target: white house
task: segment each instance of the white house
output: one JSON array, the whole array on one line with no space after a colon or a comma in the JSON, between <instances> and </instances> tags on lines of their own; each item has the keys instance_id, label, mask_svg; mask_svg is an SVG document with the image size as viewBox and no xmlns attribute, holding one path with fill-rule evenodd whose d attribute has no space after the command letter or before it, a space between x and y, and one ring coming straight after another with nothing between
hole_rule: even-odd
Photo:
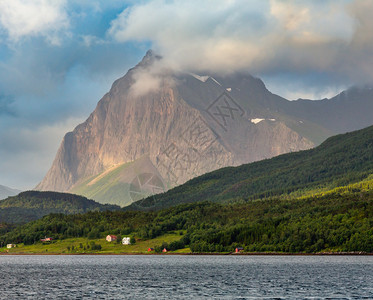
<instances>
[{"instance_id":1,"label":"white house","mask_svg":"<svg viewBox=\"0 0 373 300\"><path fill-rule=\"evenodd\" d=\"M10 248L14 248L17 246L14 244L7 244L7 248L10 249Z\"/></svg>"},{"instance_id":2,"label":"white house","mask_svg":"<svg viewBox=\"0 0 373 300\"><path fill-rule=\"evenodd\" d=\"M122 240L122 244L125 245L130 245L131 244L130 241L130 237L124 237Z\"/></svg>"}]
</instances>

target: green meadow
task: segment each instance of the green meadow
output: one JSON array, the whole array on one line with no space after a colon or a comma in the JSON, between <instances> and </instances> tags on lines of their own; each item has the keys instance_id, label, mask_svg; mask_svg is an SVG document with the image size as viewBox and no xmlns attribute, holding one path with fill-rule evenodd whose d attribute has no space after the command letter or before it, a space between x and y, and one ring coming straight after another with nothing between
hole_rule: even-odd
<instances>
[{"instance_id":1,"label":"green meadow","mask_svg":"<svg viewBox=\"0 0 373 300\"><path fill-rule=\"evenodd\" d=\"M113 242L108 242L103 238L99 239L77 238L72 238L61 240L56 240L49 243L45 243L39 242L32 245L17 244L17 247L9 249L5 247L0 248L0 253L19 254L92 254L96 253L105 254L122 254L126 253L139 254L148 254L148 248L160 247L164 243L170 244L169 243L180 240L180 234L166 234L152 239L144 240L138 239L134 245L123 245L115 241ZM181 253L190 252L190 249L187 248L181 249L173 252ZM92 250L92 244L101 246L101 250Z\"/></svg>"}]
</instances>

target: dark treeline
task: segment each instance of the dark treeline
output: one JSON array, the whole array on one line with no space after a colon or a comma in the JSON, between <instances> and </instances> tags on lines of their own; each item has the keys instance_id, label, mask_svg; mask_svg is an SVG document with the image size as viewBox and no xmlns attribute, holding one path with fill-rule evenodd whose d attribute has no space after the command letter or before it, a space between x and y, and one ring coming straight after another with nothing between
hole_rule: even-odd
<instances>
[{"instance_id":1,"label":"dark treeline","mask_svg":"<svg viewBox=\"0 0 373 300\"><path fill-rule=\"evenodd\" d=\"M0 239L1 244L12 243L20 243L31 244L37 242L44 236L50 236L56 239L64 239L73 237L102 238L109 234L128 235L143 239L151 239L162 235L166 233L183 231L180 240L165 246L172 250L188 247L194 252L219 252L232 251L236 247L242 247L247 251L305 252L310 253L322 251L358 251L373 252L373 191L354 189L349 191L327 193L323 195L295 200L270 199L223 205L218 203L204 202L185 204L163 210L150 212L117 211L95 212L74 215L52 214L3 234Z\"/></svg>"},{"instance_id":2,"label":"dark treeline","mask_svg":"<svg viewBox=\"0 0 373 300\"><path fill-rule=\"evenodd\" d=\"M66 193L50 192L28 191L27 192L23 192L16 196L7 198L7 199L0 201L0 222L23 223L38 219L51 213L58 213L71 214L84 213L90 211L118 210L121 208L115 205L101 204L82 196Z\"/></svg>"}]
</instances>

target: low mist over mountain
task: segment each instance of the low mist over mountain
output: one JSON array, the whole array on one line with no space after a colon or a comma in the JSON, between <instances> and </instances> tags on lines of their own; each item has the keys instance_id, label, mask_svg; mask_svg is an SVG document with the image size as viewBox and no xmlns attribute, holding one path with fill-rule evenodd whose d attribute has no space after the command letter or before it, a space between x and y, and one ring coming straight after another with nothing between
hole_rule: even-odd
<instances>
[{"instance_id":1,"label":"low mist over mountain","mask_svg":"<svg viewBox=\"0 0 373 300\"><path fill-rule=\"evenodd\" d=\"M1 185L0 186L0 200L4 199L10 196L14 196L21 192L20 190L14 189Z\"/></svg>"},{"instance_id":2,"label":"low mist over mountain","mask_svg":"<svg viewBox=\"0 0 373 300\"><path fill-rule=\"evenodd\" d=\"M329 100L315 101L305 100L289 101L269 92L262 81L247 74L238 73L227 76L209 75L202 76L190 73L174 72L161 66L162 58L149 51L143 60L123 77L115 81L111 89L99 102L95 110L86 121L65 136L51 168L37 188L39 190L67 191L86 196L99 202L126 205L149 195L163 192L192 178L225 166L234 166L275 156L280 154L307 149L319 144L332 134L360 129L373 123L372 112L373 95L370 89L351 89Z\"/></svg>"}]
</instances>

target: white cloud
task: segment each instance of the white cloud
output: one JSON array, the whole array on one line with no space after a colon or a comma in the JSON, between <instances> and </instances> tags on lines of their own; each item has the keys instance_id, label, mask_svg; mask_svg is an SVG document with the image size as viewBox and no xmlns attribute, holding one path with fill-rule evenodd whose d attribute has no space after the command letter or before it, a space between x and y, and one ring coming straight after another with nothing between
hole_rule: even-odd
<instances>
[{"instance_id":1,"label":"white cloud","mask_svg":"<svg viewBox=\"0 0 373 300\"><path fill-rule=\"evenodd\" d=\"M148 58L154 61L150 64L146 64L136 69L132 74L132 78L134 81L130 88L130 92L131 96L135 97L139 97L144 96L151 92L157 92L161 87L163 83L164 79L170 72L169 66L165 65L163 59L159 60L155 58ZM165 82L172 85L175 84L170 76Z\"/></svg>"},{"instance_id":2,"label":"white cloud","mask_svg":"<svg viewBox=\"0 0 373 300\"><path fill-rule=\"evenodd\" d=\"M235 68L240 65L239 59L244 57L250 60L258 56L260 48L254 43L249 44L245 41L258 34L263 34L267 31L266 16L262 14L263 8L269 6L263 1L251 1L253 5L247 5L247 1L215 1L209 0L202 2L194 0L190 1L164 1L157 0L133 6L125 10L112 22L112 26L109 32L115 39L122 42L130 40L152 41L155 48L169 60L184 69L188 66L196 66L200 69L209 68L213 64L220 69Z\"/></svg>"},{"instance_id":3,"label":"white cloud","mask_svg":"<svg viewBox=\"0 0 373 300\"><path fill-rule=\"evenodd\" d=\"M279 22L279 28L282 32L284 37L292 38L295 42L307 44L318 44L331 42L337 40L350 41L353 35L355 27L354 21L346 10L347 1L312 1L314 2L297 0L293 1L281 1L271 0L271 15Z\"/></svg>"},{"instance_id":4,"label":"white cloud","mask_svg":"<svg viewBox=\"0 0 373 300\"><path fill-rule=\"evenodd\" d=\"M133 75L133 79L135 80L131 87L130 93L135 97L140 97L145 95L151 92L155 92L160 88L161 82L161 77L156 74L149 72L149 70L137 70Z\"/></svg>"},{"instance_id":5,"label":"white cloud","mask_svg":"<svg viewBox=\"0 0 373 300\"><path fill-rule=\"evenodd\" d=\"M328 86L324 86L310 85L299 80L294 79L288 80L281 78L264 78L266 86L271 92L281 96L289 100L306 99L314 100L318 100L326 98L331 98L337 95L344 90L346 90L349 86L344 85L332 84Z\"/></svg>"},{"instance_id":6,"label":"white cloud","mask_svg":"<svg viewBox=\"0 0 373 300\"><path fill-rule=\"evenodd\" d=\"M146 2L141 2L123 11L112 23L108 33L119 42L134 41L151 42L153 47L175 66L187 71L206 71L229 72L239 70L245 70L258 75L283 72L325 72L338 77L343 76L352 81L369 77L373 80L373 70L368 70L366 61L371 59L372 53L365 51L372 46L362 44L367 35L371 35L371 18L370 14L373 10L373 0L314 1L306 0L260 0L202 1L197 0L181 1L151 0Z\"/></svg>"},{"instance_id":7,"label":"white cloud","mask_svg":"<svg viewBox=\"0 0 373 300\"><path fill-rule=\"evenodd\" d=\"M89 48L93 45L97 45L104 44L107 42L95 36L91 35L82 35L81 37L83 45L85 45L85 47Z\"/></svg>"},{"instance_id":8,"label":"white cloud","mask_svg":"<svg viewBox=\"0 0 373 300\"><path fill-rule=\"evenodd\" d=\"M17 42L20 38L28 36L44 36L53 44L59 44L60 40L58 35L62 30L66 30L69 26L68 16L65 11L66 0L61 0L0 0L0 25L7 33L10 39Z\"/></svg>"}]
</instances>

